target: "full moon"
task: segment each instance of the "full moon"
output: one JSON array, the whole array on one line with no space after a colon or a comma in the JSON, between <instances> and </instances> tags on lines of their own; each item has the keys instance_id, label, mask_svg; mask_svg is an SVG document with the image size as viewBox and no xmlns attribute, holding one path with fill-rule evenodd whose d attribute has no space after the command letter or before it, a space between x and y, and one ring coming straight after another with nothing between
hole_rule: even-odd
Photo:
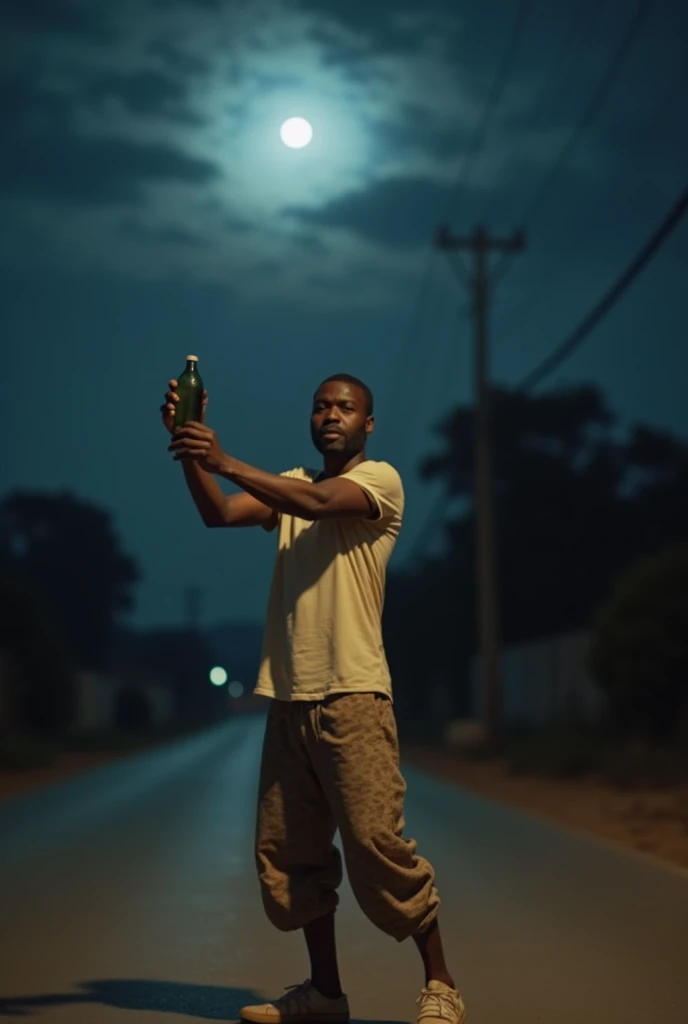
<instances>
[{"instance_id":1,"label":"full moon","mask_svg":"<svg viewBox=\"0 0 688 1024\"><path fill-rule=\"evenodd\" d=\"M280 131L281 139L288 148L299 149L306 147L311 142L313 135L312 127L308 121L303 118L297 117L293 117L283 123Z\"/></svg>"}]
</instances>

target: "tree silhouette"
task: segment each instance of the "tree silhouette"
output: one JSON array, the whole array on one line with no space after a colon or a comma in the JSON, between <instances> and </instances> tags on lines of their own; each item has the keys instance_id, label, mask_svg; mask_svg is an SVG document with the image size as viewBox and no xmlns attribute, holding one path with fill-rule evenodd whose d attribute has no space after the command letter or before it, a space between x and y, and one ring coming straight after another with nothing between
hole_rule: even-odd
<instances>
[{"instance_id":1,"label":"tree silhouette","mask_svg":"<svg viewBox=\"0 0 688 1024\"><path fill-rule=\"evenodd\" d=\"M493 396L494 426L494 470L497 543L504 641L511 642L584 625L592 603L603 596L611 574L622 564L628 549L626 502L622 487L626 472L625 448L611 434L615 421L601 394L590 386L535 397L504 389L496 389ZM420 473L427 479L444 478L448 495L466 499L466 510L447 525L447 538L450 557L474 585L473 470L473 411L461 406L438 427L445 444L442 452L425 460Z\"/></svg>"},{"instance_id":2,"label":"tree silhouette","mask_svg":"<svg viewBox=\"0 0 688 1024\"><path fill-rule=\"evenodd\" d=\"M131 608L133 587L138 579L138 571L133 559L123 552L109 513L65 494L57 495L21 492L11 496L0 505L0 569L6 575L21 580L49 603L63 631L67 643L82 667L102 668L110 633L117 613Z\"/></svg>"},{"instance_id":3,"label":"tree silhouette","mask_svg":"<svg viewBox=\"0 0 688 1024\"><path fill-rule=\"evenodd\" d=\"M162 682L174 696L177 716L181 722L191 725L214 720L223 715L226 709L226 687L213 687L209 680L209 673L214 663L210 646L204 634L194 629L170 627L142 632L119 628L114 631L109 663L115 673L127 674L133 668L142 676L154 681Z\"/></svg>"},{"instance_id":4,"label":"tree silhouette","mask_svg":"<svg viewBox=\"0 0 688 1024\"><path fill-rule=\"evenodd\" d=\"M667 434L639 425L624 439L602 393L593 386L579 386L536 396L498 387L492 394L495 512L503 643L512 643L587 627L596 606L608 596L615 576L634 558L655 551L663 545L688 538L688 446ZM424 480L443 480L447 502L457 504L460 510L444 522L444 554L409 572L392 574L386 624L391 659L404 687L421 688L422 665L415 663L411 644L421 636L423 649L431 664L441 660L447 674L466 684L468 659L476 651L474 520L473 516L474 414L470 406L460 406L442 420L437 429L443 448L426 459L419 469Z\"/></svg>"},{"instance_id":5,"label":"tree silhouette","mask_svg":"<svg viewBox=\"0 0 688 1024\"><path fill-rule=\"evenodd\" d=\"M0 651L5 655L2 726L20 733L35 733L54 738L66 733L72 720L75 702L71 653L65 640L64 632L48 602L28 582L9 575L0 575Z\"/></svg>"},{"instance_id":6,"label":"tree silhouette","mask_svg":"<svg viewBox=\"0 0 688 1024\"><path fill-rule=\"evenodd\" d=\"M612 595L599 611L594 624L589 664L594 676L607 693L617 724L626 731L654 740L664 741L675 738L688 723L688 544L669 546L658 554L639 560L618 579Z\"/></svg>"}]
</instances>

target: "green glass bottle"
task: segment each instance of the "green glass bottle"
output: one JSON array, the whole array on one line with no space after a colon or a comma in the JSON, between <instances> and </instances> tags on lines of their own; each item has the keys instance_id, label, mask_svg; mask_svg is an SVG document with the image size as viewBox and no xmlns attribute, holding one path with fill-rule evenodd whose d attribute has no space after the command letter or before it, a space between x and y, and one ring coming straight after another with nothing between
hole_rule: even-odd
<instances>
[{"instance_id":1,"label":"green glass bottle","mask_svg":"<svg viewBox=\"0 0 688 1024\"><path fill-rule=\"evenodd\" d=\"M198 357L194 355L187 355L186 360L186 367L183 373L179 376L178 381L177 394L180 400L176 403L175 414L175 430L189 421L201 422L202 408L204 386L203 381L198 371Z\"/></svg>"}]
</instances>

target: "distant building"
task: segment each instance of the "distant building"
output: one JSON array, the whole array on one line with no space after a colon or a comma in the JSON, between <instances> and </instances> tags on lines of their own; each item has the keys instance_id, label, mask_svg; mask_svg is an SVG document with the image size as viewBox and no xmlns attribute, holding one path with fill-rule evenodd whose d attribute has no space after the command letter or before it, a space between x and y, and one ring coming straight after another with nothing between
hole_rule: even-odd
<instances>
[{"instance_id":1,"label":"distant building","mask_svg":"<svg viewBox=\"0 0 688 1024\"><path fill-rule=\"evenodd\" d=\"M595 725L602 722L606 709L606 697L591 677L587 667L589 634L580 632L554 636L506 648L502 651L500 682L502 718L508 724L532 726L557 723ZM484 713L484 696L482 686L481 658L473 658L471 675L472 717L482 720Z\"/></svg>"},{"instance_id":2,"label":"distant building","mask_svg":"<svg viewBox=\"0 0 688 1024\"><path fill-rule=\"evenodd\" d=\"M75 676L75 707L73 729L77 732L160 730L172 726L177 716L176 699L170 688L139 673L133 672L116 675L101 672L81 671Z\"/></svg>"}]
</instances>

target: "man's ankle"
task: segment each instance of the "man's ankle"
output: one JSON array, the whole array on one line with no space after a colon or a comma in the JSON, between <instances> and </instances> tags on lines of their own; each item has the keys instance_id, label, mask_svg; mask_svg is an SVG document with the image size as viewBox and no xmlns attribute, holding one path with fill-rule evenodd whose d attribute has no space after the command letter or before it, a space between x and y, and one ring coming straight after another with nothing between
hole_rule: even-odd
<instances>
[{"instance_id":1,"label":"man's ankle","mask_svg":"<svg viewBox=\"0 0 688 1024\"><path fill-rule=\"evenodd\" d=\"M332 983L322 979L314 978L311 981L312 986L319 994L328 999L338 999L343 995L340 983Z\"/></svg>"},{"instance_id":2,"label":"man's ankle","mask_svg":"<svg viewBox=\"0 0 688 1024\"><path fill-rule=\"evenodd\" d=\"M445 985L452 989L456 990L455 982L449 974L441 973L443 974L435 974L431 977L426 978L426 986L430 984L431 981L435 981Z\"/></svg>"}]
</instances>

